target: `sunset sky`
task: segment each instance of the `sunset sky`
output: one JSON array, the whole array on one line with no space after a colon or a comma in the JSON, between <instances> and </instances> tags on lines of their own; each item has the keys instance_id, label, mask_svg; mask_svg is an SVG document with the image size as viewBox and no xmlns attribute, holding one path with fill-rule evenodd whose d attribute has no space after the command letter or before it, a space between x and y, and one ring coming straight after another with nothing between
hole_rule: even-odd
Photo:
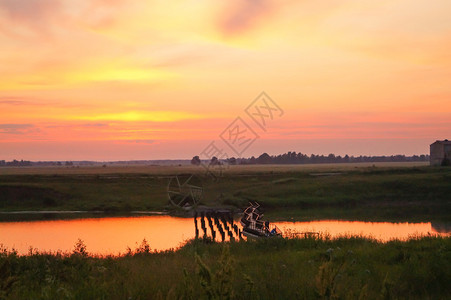
<instances>
[{"instance_id":1,"label":"sunset sky","mask_svg":"<svg viewBox=\"0 0 451 300\"><path fill-rule=\"evenodd\" d=\"M260 137L242 153L246 157L263 153L277 154L289 151L320 154L357 155L428 154L430 142L451 137L451 1L447 0L335 0L322 1L256 0L208 1L204 0L145 1L130 0L0 0L0 159L53 160L85 160L188 159L199 154L213 141L231 155L237 156L219 137L238 116ZM244 111L263 90L281 110L262 129Z\"/></svg>"}]
</instances>

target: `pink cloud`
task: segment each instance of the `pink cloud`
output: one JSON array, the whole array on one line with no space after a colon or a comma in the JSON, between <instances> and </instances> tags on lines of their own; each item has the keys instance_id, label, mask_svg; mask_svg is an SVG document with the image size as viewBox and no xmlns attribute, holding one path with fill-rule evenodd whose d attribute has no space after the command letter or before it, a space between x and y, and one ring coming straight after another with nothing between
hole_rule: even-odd
<instances>
[{"instance_id":1,"label":"pink cloud","mask_svg":"<svg viewBox=\"0 0 451 300\"><path fill-rule=\"evenodd\" d=\"M275 8L270 1L266 0L232 0L228 6L222 18L221 18L219 26L221 31L222 31L226 34L237 34L247 30L255 26L258 21L264 16L268 14Z\"/></svg>"},{"instance_id":2,"label":"pink cloud","mask_svg":"<svg viewBox=\"0 0 451 300\"><path fill-rule=\"evenodd\" d=\"M41 23L45 21L52 16L54 12L59 10L61 6L60 0L0 0L0 10L4 10L12 20L26 23L29 25L33 25L37 26Z\"/></svg>"}]
</instances>

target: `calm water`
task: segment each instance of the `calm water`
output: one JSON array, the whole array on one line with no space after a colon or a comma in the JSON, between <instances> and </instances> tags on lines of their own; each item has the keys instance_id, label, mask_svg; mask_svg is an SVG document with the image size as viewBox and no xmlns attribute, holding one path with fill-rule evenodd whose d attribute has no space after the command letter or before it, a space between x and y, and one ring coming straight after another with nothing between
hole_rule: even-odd
<instances>
[{"instance_id":1,"label":"calm water","mask_svg":"<svg viewBox=\"0 0 451 300\"><path fill-rule=\"evenodd\" d=\"M165 250L181 246L186 240L194 238L194 221L190 218L180 218L168 216L143 216L141 217L117 217L63 220L20 222L6 222L0 223L0 244L9 249L15 248L20 254L26 254L30 247L43 251L72 251L76 242L79 238L83 240L87 247L88 252L98 254L116 254L126 252L127 246L134 250L145 238L153 250ZM333 237L348 234L368 236L384 241L392 239L406 239L410 236L415 235L437 234L449 237L451 231L449 226L429 223L401 223L346 221L323 220L310 222L279 222L275 223L282 231L293 230L300 232L313 232L328 233ZM221 237L215 237L218 242Z\"/></svg>"}]
</instances>

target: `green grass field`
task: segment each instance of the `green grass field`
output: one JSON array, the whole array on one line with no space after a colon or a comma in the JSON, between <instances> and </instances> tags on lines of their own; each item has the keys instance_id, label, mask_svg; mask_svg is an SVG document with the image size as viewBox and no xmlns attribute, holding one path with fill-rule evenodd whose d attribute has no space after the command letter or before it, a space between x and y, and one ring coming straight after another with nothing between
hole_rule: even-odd
<instances>
[{"instance_id":1,"label":"green grass field","mask_svg":"<svg viewBox=\"0 0 451 300\"><path fill-rule=\"evenodd\" d=\"M50 254L30 252L28 256L19 256L6 250L0 251L0 298L5 299L449 299L451 295L449 280L451 276L451 238L424 237L403 242L395 241L383 243L356 237L335 240L308 238L302 239L266 239L255 241L214 244L197 241L192 241L179 250L153 254L147 243L121 257L89 257L89 245L77 244L73 253L56 253Z\"/></svg>"},{"instance_id":2,"label":"green grass field","mask_svg":"<svg viewBox=\"0 0 451 300\"><path fill-rule=\"evenodd\" d=\"M240 210L250 201L258 201L266 210L267 215L274 219L296 219L300 220L324 218L339 218L373 220L450 220L451 212L451 168L434 168L420 164L384 163L379 164L280 165L267 165L233 166L225 170L223 176L216 180L204 175L202 167L188 166L147 166L120 167L110 168L95 167L77 168L0 168L0 211L43 210L73 210L102 211L116 213L125 213L136 210L152 211L173 210L168 204L167 187L171 175L197 173L205 190L202 204L213 207L228 207Z\"/></svg>"},{"instance_id":3,"label":"green grass field","mask_svg":"<svg viewBox=\"0 0 451 300\"><path fill-rule=\"evenodd\" d=\"M198 166L188 165L125 165L108 165L104 167L100 165L88 166L77 166L73 167L59 166L37 167L33 166L29 167L0 167L0 175L85 175L116 174L137 174L158 175L162 176L183 173L194 173L201 174L206 170ZM233 165L225 167L225 173L232 174L271 172L271 171L280 173L297 171L302 172L333 171L347 171L355 169L362 169L375 166L381 168L395 168L424 167L430 164L426 162L384 162L380 163L354 163L320 164L306 164L284 165L280 164L274 165Z\"/></svg>"}]
</instances>

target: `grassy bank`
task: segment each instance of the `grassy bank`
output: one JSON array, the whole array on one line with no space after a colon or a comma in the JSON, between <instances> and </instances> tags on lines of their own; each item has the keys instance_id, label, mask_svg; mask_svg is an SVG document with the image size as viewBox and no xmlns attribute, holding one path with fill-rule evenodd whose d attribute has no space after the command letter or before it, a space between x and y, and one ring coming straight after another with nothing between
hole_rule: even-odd
<instances>
[{"instance_id":1,"label":"grassy bank","mask_svg":"<svg viewBox=\"0 0 451 300\"><path fill-rule=\"evenodd\" d=\"M258 201L268 211L271 218L295 218L299 220L321 218L340 218L380 220L422 220L435 219L449 221L451 214L451 169L422 166L379 164L372 165L346 164L331 165L236 166L226 169L223 177L216 181L208 177L202 177L203 186L205 190L203 204L210 206L228 206L240 209L250 201ZM122 213L137 210L160 210L169 209L166 191L170 176L182 173L198 172L200 177L203 169L191 166L169 167L127 168L119 168L106 172L108 168L94 169L56 169L53 173L48 169L29 170L29 174L15 174L11 172L0 175L0 211L37 210L78 210L116 212Z\"/></svg>"},{"instance_id":2,"label":"grassy bank","mask_svg":"<svg viewBox=\"0 0 451 300\"><path fill-rule=\"evenodd\" d=\"M0 255L0 298L13 299L449 299L451 295L449 280L451 276L451 238L426 237L405 242L394 241L387 243L381 243L361 238L352 237L335 240L303 239L273 239L225 244L211 244L193 241L177 251L153 253L145 243L127 255L119 257L89 257L89 245L77 244L73 253L67 254L56 253L48 254L30 252L29 256L22 256L3 250Z\"/></svg>"}]
</instances>

